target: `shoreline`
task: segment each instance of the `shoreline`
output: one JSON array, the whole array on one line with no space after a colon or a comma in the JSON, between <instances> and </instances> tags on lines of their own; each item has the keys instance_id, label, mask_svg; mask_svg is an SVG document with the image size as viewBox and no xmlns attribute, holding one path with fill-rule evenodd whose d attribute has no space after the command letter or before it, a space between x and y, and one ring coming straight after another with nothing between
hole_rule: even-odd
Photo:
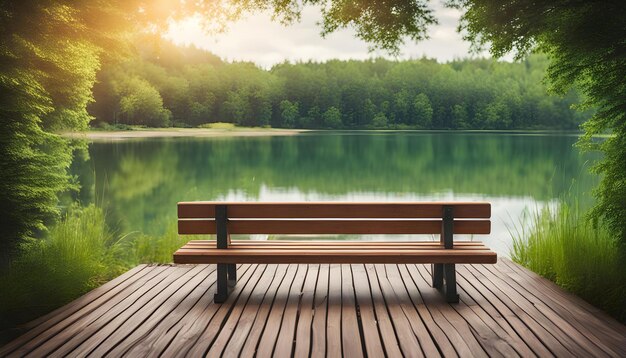
<instances>
[{"instance_id":1,"label":"shoreline","mask_svg":"<svg viewBox=\"0 0 626 358\"><path fill-rule=\"evenodd\" d=\"M70 132L60 133L62 137L77 139L98 140L109 141L149 138L209 138L281 136L293 136L307 133L332 132L340 134L358 134L377 133L381 134L402 133L464 133L468 134L495 133L515 135L551 135L555 134L579 136L583 132L570 130L427 130L405 129L352 129L336 130L302 129L262 128L249 128L244 127L240 128L140 128L128 130L89 130L82 132Z\"/></svg>"},{"instance_id":2,"label":"shoreline","mask_svg":"<svg viewBox=\"0 0 626 358\"><path fill-rule=\"evenodd\" d=\"M60 134L64 137L93 140L119 140L145 138L167 138L200 137L248 137L271 136L291 136L311 131L306 129L289 129L255 128L225 129L195 128L167 128L163 129L157 128L151 129L116 130L112 131L88 130L84 132L68 132Z\"/></svg>"}]
</instances>

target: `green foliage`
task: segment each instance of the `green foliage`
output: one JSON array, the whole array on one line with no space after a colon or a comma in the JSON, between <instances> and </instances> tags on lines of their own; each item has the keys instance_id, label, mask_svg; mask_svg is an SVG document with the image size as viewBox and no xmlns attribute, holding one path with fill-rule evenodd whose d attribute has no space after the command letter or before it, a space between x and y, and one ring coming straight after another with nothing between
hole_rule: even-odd
<instances>
[{"instance_id":1,"label":"green foliage","mask_svg":"<svg viewBox=\"0 0 626 358\"><path fill-rule=\"evenodd\" d=\"M548 63L545 56L531 56L523 63L500 63L488 60L463 60L442 64L426 59L406 61L390 61L382 59L363 61L330 61L326 63L283 63L266 72L248 63L222 63L209 53L189 47L177 47L164 40L155 40L158 46L150 48L140 42L141 55L124 63L105 67L98 76L100 80L94 90L96 101L89 109L99 122L115 123L120 117L114 110L123 99L117 84L142 79L144 86L155 88L163 99L163 107L171 111L173 121L194 126L219 119L242 126L266 126L293 128L371 128L462 129L576 128L586 116L568 108L578 100L575 92L566 98L548 97L541 81ZM332 107L340 111L340 123L331 127L323 121L322 114ZM206 62L186 63L189 52L206 55ZM163 64L161 48L165 48L172 59ZM155 100L153 108L160 109L160 102ZM381 120L381 112L387 120L385 125Z\"/></svg>"},{"instance_id":2,"label":"green foliage","mask_svg":"<svg viewBox=\"0 0 626 358\"><path fill-rule=\"evenodd\" d=\"M127 241L129 241L125 246L127 258L127 262L135 264L142 263L167 263L171 262L173 253L184 245L190 240L199 238L195 237L192 238L178 235L177 229L177 225L174 223L167 228L163 234L154 236L148 235L141 233L136 234Z\"/></svg>"},{"instance_id":3,"label":"green foliage","mask_svg":"<svg viewBox=\"0 0 626 358\"><path fill-rule=\"evenodd\" d=\"M453 4L466 10L462 20L462 28L467 31L467 37L478 47L489 44L492 53L499 56L514 50L520 58L530 51L538 48L547 54L551 60L547 77L554 91L562 94L575 85L586 96L581 108L597 108L595 115L584 124L585 134L579 143L584 149L601 150L605 155L593 170L603 177L597 193L598 204L591 214L596 220L603 219L614 233L626 244L626 55L626 28L623 23L626 16L626 1L614 1L601 3L571 0L558 3L547 1L514 0L506 2L486 0L454 0ZM607 140L595 140L594 135L611 133Z\"/></svg>"},{"instance_id":4,"label":"green foliage","mask_svg":"<svg viewBox=\"0 0 626 358\"><path fill-rule=\"evenodd\" d=\"M330 129L336 129L341 128L342 124L341 119L341 112L336 107L332 106L322 114L323 127Z\"/></svg>"},{"instance_id":5,"label":"green foliage","mask_svg":"<svg viewBox=\"0 0 626 358\"><path fill-rule=\"evenodd\" d=\"M413 103L415 114L414 113L416 122L420 127L425 128L430 128L432 124L433 109L430 100L426 94L420 93L415 98ZM454 106L459 106L458 104Z\"/></svg>"},{"instance_id":6,"label":"green foliage","mask_svg":"<svg viewBox=\"0 0 626 358\"><path fill-rule=\"evenodd\" d=\"M190 239L178 235L176 224L172 225L161 235L151 237L140 233L132 233L122 236L116 235L109 229L102 209L91 205L83 208L72 206L57 224L52 227L47 235L41 240L31 240L23 244L9 267L0 271L0 284L4 288L0 292L0 331L35 318L76 298L97 287L139 263L170 263L173 253ZM0 334L0 343L3 338Z\"/></svg>"},{"instance_id":7,"label":"green foliage","mask_svg":"<svg viewBox=\"0 0 626 358\"><path fill-rule=\"evenodd\" d=\"M2 196L0 207L0 267L5 265L20 239L31 238L42 232L45 224L57 217L57 194L68 189L70 182L67 170L70 164L72 147L67 141L50 132L68 128L85 129L90 118L86 110L86 103L91 100L90 90L95 80L95 74L98 67L98 50L82 30L81 19L85 14L61 3L27 1L18 3L4 2L0 8L0 106L0 189ZM71 42L59 34L71 34L75 37ZM85 5L92 12L91 5Z\"/></svg>"},{"instance_id":8,"label":"green foliage","mask_svg":"<svg viewBox=\"0 0 626 358\"><path fill-rule=\"evenodd\" d=\"M11 326L14 321L31 319L57 307L96 287L126 270L128 266L117 259L121 246L106 227L102 211L91 206L83 209L71 208L43 240L32 240L23 244L10 267L2 271L0 282L3 288L0 295L1 318L0 326L4 327Z\"/></svg>"},{"instance_id":9,"label":"green foliage","mask_svg":"<svg viewBox=\"0 0 626 358\"><path fill-rule=\"evenodd\" d=\"M387 128L388 124L388 120L386 116L383 112L379 112L379 113L375 115L372 121L372 126L375 128Z\"/></svg>"},{"instance_id":10,"label":"green foliage","mask_svg":"<svg viewBox=\"0 0 626 358\"><path fill-rule=\"evenodd\" d=\"M163 101L158 91L146 81L136 77L131 77L118 84L119 104L119 115L117 122L128 124L134 124L145 125L153 127L164 127L170 125L171 113L169 110L163 108Z\"/></svg>"},{"instance_id":11,"label":"green foliage","mask_svg":"<svg viewBox=\"0 0 626 358\"><path fill-rule=\"evenodd\" d=\"M296 121L299 117L299 107L297 102L293 103L287 100L280 101L279 109L281 114L282 126L286 128L294 128L296 124Z\"/></svg>"},{"instance_id":12,"label":"green foliage","mask_svg":"<svg viewBox=\"0 0 626 358\"><path fill-rule=\"evenodd\" d=\"M561 202L558 209L547 208L534 214L529 223L521 223L521 229L514 233L513 259L523 265L581 297L596 306L606 311L621 321L626 323L626 258L622 253L617 239L606 226L594 224L588 220L576 204L572 205Z\"/></svg>"}]
</instances>

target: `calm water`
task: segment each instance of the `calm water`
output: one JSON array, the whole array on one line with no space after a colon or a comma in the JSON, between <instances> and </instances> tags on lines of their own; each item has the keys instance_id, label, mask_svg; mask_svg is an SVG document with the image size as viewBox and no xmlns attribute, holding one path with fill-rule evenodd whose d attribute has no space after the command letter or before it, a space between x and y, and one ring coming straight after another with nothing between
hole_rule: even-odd
<instances>
[{"instance_id":1,"label":"calm water","mask_svg":"<svg viewBox=\"0 0 626 358\"><path fill-rule=\"evenodd\" d=\"M80 198L84 204L95 202L106 207L109 223L123 233L138 231L148 234L159 234L176 226L176 202L194 200L299 201L314 200L345 201L401 201L434 200L487 201L492 202L493 220L492 234L481 239L501 254L508 255L511 240L509 230L519 226L525 212L557 203L555 199L572 189L587 194L595 184L595 179L587 171L589 157L583 157L573 145L577 136L572 134L435 133L431 132L389 133L363 133L328 132L285 137L184 138L150 139L90 143L89 158L76 158L73 168L82 186ZM358 239L386 239L394 237L363 236Z\"/></svg>"}]
</instances>

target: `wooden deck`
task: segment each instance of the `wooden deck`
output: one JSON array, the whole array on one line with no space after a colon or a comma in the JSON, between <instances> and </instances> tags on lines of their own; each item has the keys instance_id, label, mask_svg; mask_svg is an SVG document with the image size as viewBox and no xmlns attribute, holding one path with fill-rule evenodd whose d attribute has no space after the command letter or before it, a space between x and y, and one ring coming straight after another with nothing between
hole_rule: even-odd
<instances>
[{"instance_id":1,"label":"wooden deck","mask_svg":"<svg viewBox=\"0 0 626 358\"><path fill-rule=\"evenodd\" d=\"M457 265L461 302L450 306L430 285L430 265L240 265L239 283L227 302L221 305L212 302L215 280L215 265L178 265L140 266L29 325L30 331L0 349L0 356L158 356L253 356L322 356L371 357L430 356L542 356L580 357L603 356L626 357L626 327L579 299L564 292L548 281L505 259L494 265Z\"/></svg>"}]
</instances>

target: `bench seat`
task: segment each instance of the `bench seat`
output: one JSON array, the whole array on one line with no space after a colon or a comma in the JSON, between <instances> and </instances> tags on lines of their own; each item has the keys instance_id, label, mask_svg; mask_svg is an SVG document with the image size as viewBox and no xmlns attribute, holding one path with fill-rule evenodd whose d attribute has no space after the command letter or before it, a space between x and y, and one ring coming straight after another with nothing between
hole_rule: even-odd
<instances>
[{"instance_id":1,"label":"bench seat","mask_svg":"<svg viewBox=\"0 0 626 358\"><path fill-rule=\"evenodd\" d=\"M174 253L174 262L181 264L220 263L342 263L350 264L369 263L385 264L408 263L448 263L471 264L491 264L497 262L497 255L482 243L475 241L455 241L453 249L446 249L438 242L395 242L313 241L290 241L276 240L266 241L232 240L227 250L217 248L216 242L212 240L193 240Z\"/></svg>"},{"instance_id":2,"label":"bench seat","mask_svg":"<svg viewBox=\"0 0 626 358\"><path fill-rule=\"evenodd\" d=\"M182 264L217 264L217 281L215 303L223 303L228 298L229 288L237 283L237 264L431 264L432 286L442 291L447 301L453 303L460 301L456 288L455 264L494 264L498 256L479 241L454 241L454 234L477 235L489 234L491 230L491 207L490 203L466 202L437 202L357 203L323 202L273 203L260 202L180 202L178 206L178 233L182 235L215 235L217 240L192 240L174 253L174 262ZM439 241L352 241L330 240L323 241L243 240L231 240L231 235L261 235L362 235L439 235Z\"/></svg>"}]
</instances>

